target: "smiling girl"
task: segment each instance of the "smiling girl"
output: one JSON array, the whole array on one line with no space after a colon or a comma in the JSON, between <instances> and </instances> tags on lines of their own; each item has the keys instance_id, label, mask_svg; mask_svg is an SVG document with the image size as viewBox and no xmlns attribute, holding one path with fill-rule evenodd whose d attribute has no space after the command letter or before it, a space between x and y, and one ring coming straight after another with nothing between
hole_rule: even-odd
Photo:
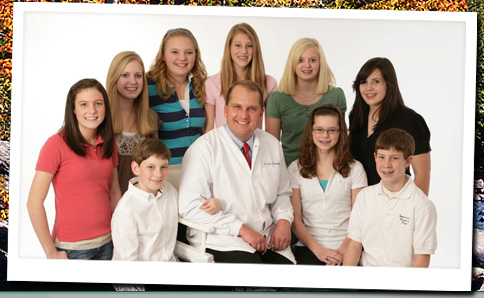
<instances>
[{"instance_id":1,"label":"smiling girl","mask_svg":"<svg viewBox=\"0 0 484 298\"><path fill-rule=\"evenodd\" d=\"M298 157L299 145L304 128L310 113L316 106L332 103L339 107L344 113L346 109L346 102L343 90L334 86L335 78L327 62L321 46L317 40L310 38L304 38L297 40L290 51L284 72L278 89L269 96L267 107L266 130L281 141L287 166Z\"/></svg>"},{"instance_id":2,"label":"smiling girl","mask_svg":"<svg viewBox=\"0 0 484 298\"><path fill-rule=\"evenodd\" d=\"M310 115L301 139L299 159L291 163L289 169L293 191L291 201L294 211L293 231L300 241L295 246L295 256L298 264L341 265L349 240L346 236L350 214L359 191L367 185L367 179L362 164L352 158L349 148L346 125L343 114L335 105L329 104L316 107Z\"/></svg>"},{"instance_id":3,"label":"smiling girl","mask_svg":"<svg viewBox=\"0 0 484 298\"><path fill-rule=\"evenodd\" d=\"M203 134L205 119L204 101L205 97L204 84L206 77L206 70L201 58L200 50L196 39L189 30L182 28L168 30L162 40L161 45L154 62L147 74L148 79L149 105L158 115L162 123L157 136L171 150L170 171L170 182L178 189L178 181L181 170L181 163L184 155L189 146L199 137Z\"/></svg>"},{"instance_id":4,"label":"smiling girl","mask_svg":"<svg viewBox=\"0 0 484 298\"><path fill-rule=\"evenodd\" d=\"M118 174L121 191L123 193L128 189L129 180L135 176L131 170L132 152L136 144L147 137L158 137L159 118L155 112L149 108L148 97L148 92L144 66L141 58L137 53L130 51L126 51L118 54L114 57L109 69L106 82L106 86L112 114L113 128L116 140L119 158Z\"/></svg>"},{"instance_id":5,"label":"smiling girl","mask_svg":"<svg viewBox=\"0 0 484 298\"><path fill-rule=\"evenodd\" d=\"M271 92L275 91L277 84L276 80L272 77L265 74L264 64L259 39L254 29L248 23L241 23L233 26L229 32L226 39L222 61L221 71L207 79L205 83L206 99L205 105L207 114L206 131L207 132L215 127L218 127L226 123L226 119L224 115L224 110L226 94L229 88L234 82L242 80L251 80L259 84L263 90L263 95L264 107L268 97ZM262 119L257 127L262 128Z\"/></svg>"},{"instance_id":6,"label":"smiling girl","mask_svg":"<svg viewBox=\"0 0 484 298\"><path fill-rule=\"evenodd\" d=\"M96 79L83 79L72 86L68 93L65 111L64 125L58 133L49 138L41 149L27 204L31 222L46 255L50 259L111 259L112 251L111 231L110 226L112 212L121 196L118 181L117 167L118 159L111 121L110 107L104 87ZM55 193L56 215L52 235L50 235L44 204L51 182Z\"/></svg>"},{"instance_id":7,"label":"smiling girl","mask_svg":"<svg viewBox=\"0 0 484 298\"><path fill-rule=\"evenodd\" d=\"M353 84L353 89L356 93L355 102L349 115L350 129L351 150L356 159L362 163L367 174L369 185L373 185L381 181L376 169L374 156L376 140L381 133L390 128L400 128L411 134L415 142L415 154L412 160L411 166L415 175L414 182L427 196L429 192L431 160L430 155L430 131L423 117L410 108L406 107L399 89L396 73L392 63L386 58L377 57L367 61L360 69Z\"/></svg>"}]
</instances>

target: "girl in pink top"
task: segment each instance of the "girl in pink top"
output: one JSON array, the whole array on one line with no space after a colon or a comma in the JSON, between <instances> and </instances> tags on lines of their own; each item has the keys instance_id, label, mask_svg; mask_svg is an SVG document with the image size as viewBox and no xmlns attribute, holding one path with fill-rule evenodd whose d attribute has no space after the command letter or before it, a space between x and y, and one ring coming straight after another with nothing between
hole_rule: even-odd
<instances>
[{"instance_id":1,"label":"girl in pink top","mask_svg":"<svg viewBox=\"0 0 484 298\"><path fill-rule=\"evenodd\" d=\"M118 160L115 140L112 127L110 109L107 95L103 86L96 79L83 79L72 86L68 93L65 112L64 124L58 133L49 138L40 151L35 173L28 199L27 207L33 227L48 259L111 259L112 247L110 224L112 212L121 197L118 180L117 167ZM49 230L44 204L51 182L55 193L56 214L52 236Z\"/></svg>"},{"instance_id":2,"label":"girl in pink top","mask_svg":"<svg viewBox=\"0 0 484 298\"><path fill-rule=\"evenodd\" d=\"M241 80L250 80L254 81L260 85L264 92L264 106L270 93L276 90L277 84L276 80L272 77L265 74L264 64L259 40L257 34L249 24L241 23L233 26L229 32L226 41L224 49L224 53L220 72L208 78L205 82L206 102L205 100L206 120L206 132L207 132L226 123L224 112L226 94L230 86L235 82ZM262 129L262 117L258 127Z\"/></svg>"}]
</instances>

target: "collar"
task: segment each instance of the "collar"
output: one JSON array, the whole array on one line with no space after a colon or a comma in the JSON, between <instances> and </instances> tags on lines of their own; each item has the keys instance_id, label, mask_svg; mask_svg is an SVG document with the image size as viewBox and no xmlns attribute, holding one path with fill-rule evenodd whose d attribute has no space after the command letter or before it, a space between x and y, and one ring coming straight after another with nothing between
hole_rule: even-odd
<instances>
[{"instance_id":1,"label":"collar","mask_svg":"<svg viewBox=\"0 0 484 298\"><path fill-rule=\"evenodd\" d=\"M159 189L156 196L141 189L136 186L138 182L138 177L133 177L135 178L130 179L128 189L129 194L136 198L137 199L142 201L146 203L151 199L155 199L156 200L162 197L163 193L163 189Z\"/></svg>"},{"instance_id":2,"label":"collar","mask_svg":"<svg viewBox=\"0 0 484 298\"><path fill-rule=\"evenodd\" d=\"M411 176L410 175L406 175L407 181L403 188L398 192L396 192L394 196L391 198L405 199L409 199L413 192L416 186ZM386 195L383 188L384 188L382 181L378 184L378 194L381 195L386 196ZM389 191L388 188L387 191Z\"/></svg>"},{"instance_id":3,"label":"collar","mask_svg":"<svg viewBox=\"0 0 484 298\"><path fill-rule=\"evenodd\" d=\"M238 147L241 150L244 144L245 143L241 141L232 133L227 124L224 124L223 126L231 138ZM254 145L255 133L252 134L252 135L246 143L248 142L251 152Z\"/></svg>"}]
</instances>

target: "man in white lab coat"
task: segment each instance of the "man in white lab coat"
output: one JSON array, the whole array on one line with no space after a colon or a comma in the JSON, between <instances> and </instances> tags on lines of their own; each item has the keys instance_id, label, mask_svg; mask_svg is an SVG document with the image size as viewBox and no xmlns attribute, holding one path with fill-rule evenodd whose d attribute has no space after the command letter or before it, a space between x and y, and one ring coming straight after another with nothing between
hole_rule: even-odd
<instances>
[{"instance_id":1,"label":"man in white lab coat","mask_svg":"<svg viewBox=\"0 0 484 298\"><path fill-rule=\"evenodd\" d=\"M179 198L179 212L181 216L191 221L215 227L215 232L207 235L206 242L207 252L214 255L215 262L236 263L257 263L292 264L296 262L290 249L291 233L291 224L293 220L293 211L290 199L292 192L280 142L271 135L257 128L263 114L262 89L253 81L238 81L231 86L228 92L225 109L226 124L209 132L201 137L190 146L183 159ZM200 208L207 199L215 197L221 201L221 210L212 215ZM187 237L192 246L202 246L201 232L188 228Z\"/></svg>"}]
</instances>

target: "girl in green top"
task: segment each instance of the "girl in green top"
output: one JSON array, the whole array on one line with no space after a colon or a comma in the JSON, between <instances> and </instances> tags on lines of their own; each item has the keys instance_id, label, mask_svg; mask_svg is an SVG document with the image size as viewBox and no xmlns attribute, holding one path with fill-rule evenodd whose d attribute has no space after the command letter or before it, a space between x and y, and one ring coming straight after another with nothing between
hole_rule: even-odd
<instances>
[{"instance_id":1,"label":"girl in green top","mask_svg":"<svg viewBox=\"0 0 484 298\"><path fill-rule=\"evenodd\" d=\"M286 165L297 159L299 152L299 144L308 118L312 110L319 105L331 103L339 107L342 112L346 112L346 102L343 90L335 86L335 78L327 62L321 46L316 39L308 38L301 38L291 47L284 72L278 89L269 96L267 107L266 130L282 142Z\"/></svg>"}]
</instances>

